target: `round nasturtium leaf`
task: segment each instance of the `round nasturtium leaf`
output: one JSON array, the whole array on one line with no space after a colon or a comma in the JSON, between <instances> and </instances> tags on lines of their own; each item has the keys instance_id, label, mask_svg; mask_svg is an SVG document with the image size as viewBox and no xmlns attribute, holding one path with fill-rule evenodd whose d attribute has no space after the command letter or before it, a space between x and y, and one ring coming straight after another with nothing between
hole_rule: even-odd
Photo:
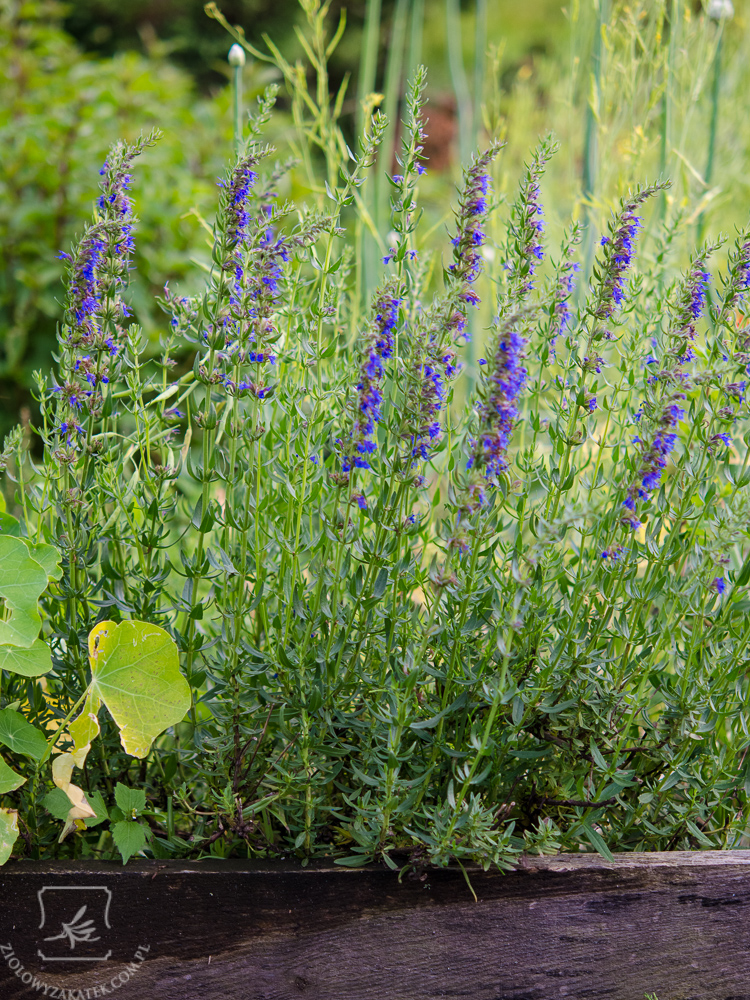
<instances>
[{"instance_id":1,"label":"round nasturtium leaf","mask_svg":"<svg viewBox=\"0 0 750 1000\"><path fill-rule=\"evenodd\" d=\"M0 744L4 745L16 753L31 757L39 762L47 752L47 741L43 733L27 721L22 714L9 707L0 711Z\"/></svg>"},{"instance_id":2,"label":"round nasturtium leaf","mask_svg":"<svg viewBox=\"0 0 750 1000\"><path fill-rule=\"evenodd\" d=\"M4 809L0 808L0 865L4 864L10 856L19 832L18 825L18 814L17 810Z\"/></svg>"},{"instance_id":3,"label":"round nasturtium leaf","mask_svg":"<svg viewBox=\"0 0 750 1000\"><path fill-rule=\"evenodd\" d=\"M45 543L34 543L27 539L26 541L31 557L42 566L49 580L60 580L62 576L61 559L61 554L59 550L52 545Z\"/></svg>"},{"instance_id":4,"label":"round nasturtium leaf","mask_svg":"<svg viewBox=\"0 0 750 1000\"><path fill-rule=\"evenodd\" d=\"M104 703L118 726L123 747L128 754L141 758L146 756L154 739L168 727L182 721L190 707L191 699L189 686L179 670L179 659L176 644L166 631L152 624L136 621L125 621L117 625L111 622L100 623L93 632L89 650L92 669L92 682L89 690L94 705L99 698Z\"/></svg>"},{"instance_id":5,"label":"round nasturtium leaf","mask_svg":"<svg viewBox=\"0 0 750 1000\"><path fill-rule=\"evenodd\" d=\"M9 645L0 646L0 668L23 676L32 677L39 676L49 671L52 666L51 654L48 644L41 639L36 639L29 648Z\"/></svg>"},{"instance_id":6,"label":"round nasturtium leaf","mask_svg":"<svg viewBox=\"0 0 750 1000\"><path fill-rule=\"evenodd\" d=\"M23 539L0 534L0 597L4 598L8 609L11 613L8 621L0 621L0 644L30 648L39 635L41 620L37 606L39 597L48 585L48 576L41 564L31 557L28 547Z\"/></svg>"}]
</instances>

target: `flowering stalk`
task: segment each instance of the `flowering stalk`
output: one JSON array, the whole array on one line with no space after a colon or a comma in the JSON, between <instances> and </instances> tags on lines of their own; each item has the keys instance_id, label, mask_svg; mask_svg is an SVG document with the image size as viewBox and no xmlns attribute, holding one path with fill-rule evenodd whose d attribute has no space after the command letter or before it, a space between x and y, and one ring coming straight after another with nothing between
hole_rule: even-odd
<instances>
[{"instance_id":1,"label":"flowering stalk","mask_svg":"<svg viewBox=\"0 0 750 1000\"><path fill-rule=\"evenodd\" d=\"M647 385L661 387L656 399L646 400L653 432L648 436L635 437L634 442L640 446L640 458L636 476L628 488L623 504L624 509L623 523L633 530L640 527L641 522L637 515L637 501L649 502L651 493L660 485L662 473L677 442L676 428L686 413L682 404L691 385L690 375L684 371L684 366L695 358L692 345L695 339L697 324L705 309L710 275L707 269L707 261L720 244L708 244L691 260L678 289L668 336L671 346L667 349L663 365L649 371L646 381ZM657 359L649 355L647 366L659 364ZM642 423L643 406L637 416L638 424Z\"/></svg>"},{"instance_id":2,"label":"flowering stalk","mask_svg":"<svg viewBox=\"0 0 750 1000\"><path fill-rule=\"evenodd\" d=\"M501 301L501 314L493 325L492 350L477 409L479 424L469 441L470 452L465 468L474 472L467 489L466 497L459 504L460 514L465 517L479 509L486 501L485 486L497 484L499 477L509 468L506 454L519 413L518 400L526 382L527 372L523 359L527 341L525 330L533 311L523 305L532 292L537 265L545 258L542 237L544 229L540 182L550 158L559 146L550 136L541 141L525 171L511 212L508 230L506 269L509 275L507 290ZM567 281L562 268L558 280L558 288ZM488 363L481 358L481 366Z\"/></svg>"},{"instance_id":3,"label":"flowering stalk","mask_svg":"<svg viewBox=\"0 0 750 1000\"><path fill-rule=\"evenodd\" d=\"M625 303L625 279L633 261L635 239L642 223L636 212L650 197L669 186L669 182L659 182L639 189L634 194L622 200L619 211L609 225L609 232L600 239L601 250L594 264L593 270L594 284L587 300L584 321L588 328L584 358L574 358L579 371L577 379L568 386L573 404L568 406L567 426L564 431L565 449L557 474L557 486L548 496L544 516L554 519L557 515L564 485L567 481L571 454L579 411L583 409L585 415L594 412L598 406L595 388L588 387L586 375L590 373L600 373L606 361L598 352L602 341L613 341L615 336L608 326L608 322Z\"/></svg>"},{"instance_id":4,"label":"flowering stalk","mask_svg":"<svg viewBox=\"0 0 750 1000\"><path fill-rule=\"evenodd\" d=\"M519 415L518 400L526 382L527 370L523 363L526 340L519 331L529 312L517 311L504 317L496 326L494 346L487 376L484 397L478 407L479 426L470 443L471 449L465 468L482 473L484 478L494 485L508 467L506 454L515 425Z\"/></svg>"},{"instance_id":5,"label":"flowering stalk","mask_svg":"<svg viewBox=\"0 0 750 1000\"><path fill-rule=\"evenodd\" d=\"M157 141L159 133L155 131L129 146L119 142L112 148L100 172L101 193L97 202L97 217L70 254L61 250L59 257L67 262L68 284L64 321L60 336L63 351L60 372L62 383L52 389L58 395L57 432L63 446L78 448L84 439L91 444L93 424L85 419L86 415L98 416L102 406L102 387L108 384L112 375L110 367L121 351L125 336L122 321L131 315L122 297L134 248L132 232L135 221L129 194L132 178L130 172L132 162L143 150Z\"/></svg>"},{"instance_id":6,"label":"flowering stalk","mask_svg":"<svg viewBox=\"0 0 750 1000\"><path fill-rule=\"evenodd\" d=\"M747 227L740 231L729 257L726 275L723 280L722 303L717 318L717 326L735 328L736 313L744 308L746 294L750 284L750 228Z\"/></svg>"},{"instance_id":7,"label":"flowering stalk","mask_svg":"<svg viewBox=\"0 0 750 1000\"><path fill-rule=\"evenodd\" d=\"M546 136L538 145L521 181L518 194L512 208L508 229L508 240L505 266L508 273L508 285L507 296L510 307L525 300L534 288L534 278L537 267L544 258L542 238L544 230L544 216L541 200L540 182L548 162L560 146L551 136Z\"/></svg>"},{"instance_id":8,"label":"flowering stalk","mask_svg":"<svg viewBox=\"0 0 750 1000\"><path fill-rule=\"evenodd\" d=\"M580 263L571 259L582 238L581 227L575 222L563 238L560 260L555 267L552 291L548 306L549 320L545 336L550 357L554 358L556 341L571 327L572 315L570 301L575 289L576 277L580 270Z\"/></svg>"},{"instance_id":9,"label":"flowering stalk","mask_svg":"<svg viewBox=\"0 0 750 1000\"><path fill-rule=\"evenodd\" d=\"M375 440L376 426L382 417L383 385L386 374L385 362L393 356L395 331L398 325L401 300L399 282L391 279L374 297L372 308L373 317L362 342L362 354L357 385L357 410L352 431L348 440L343 444L342 472L347 475L353 469L371 469L371 456L378 448ZM364 509L366 503L364 496L359 494L359 506Z\"/></svg>"},{"instance_id":10,"label":"flowering stalk","mask_svg":"<svg viewBox=\"0 0 750 1000\"><path fill-rule=\"evenodd\" d=\"M445 273L447 287L445 293L423 316L417 317L407 372L408 379L404 415L399 433L406 444L409 465L428 461L442 435L440 416L447 400L448 384L460 369L451 341L467 340L467 312L469 306L478 307L480 300L474 286L482 268L481 248L485 241L484 224L489 208L490 185L489 166L502 147L499 143L492 143L485 152L475 158L471 166L465 173L464 184L458 199L459 207L456 214L457 234L452 240L453 261Z\"/></svg>"}]
</instances>

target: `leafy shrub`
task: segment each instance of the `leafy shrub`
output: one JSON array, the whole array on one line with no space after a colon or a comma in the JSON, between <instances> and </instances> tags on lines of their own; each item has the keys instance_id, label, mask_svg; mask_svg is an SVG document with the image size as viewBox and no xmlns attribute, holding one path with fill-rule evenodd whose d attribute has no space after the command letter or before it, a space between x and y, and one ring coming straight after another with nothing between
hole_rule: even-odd
<instances>
[{"instance_id":1,"label":"leafy shrub","mask_svg":"<svg viewBox=\"0 0 750 1000\"><path fill-rule=\"evenodd\" d=\"M508 867L520 851L661 849L732 846L744 835L747 789L748 505L746 288L750 285L750 230L740 230L714 280L709 269L725 241L707 242L675 276L669 254L687 219L675 212L661 226L647 211L663 182L635 189L622 200L599 243L591 280L575 293L580 227L573 223L556 251L545 246L540 184L556 143L545 138L529 160L495 246L486 247L486 220L497 208L490 177L500 147L493 143L465 170L443 268L419 243L423 72L410 89L398 174L390 179L393 237L369 311L360 311L361 263L341 223L342 211L363 212L359 191L386 125L375 113L356 159L348 155L334 119L320 114L315 138L329 158L325 211L284 204L261 132L272 114L273 90L262 99L248 140L221 183L210 271L199 294L165 293L168 332L155 362L123 296L134 249L129 167L154 136L114 147L105 163L94 221L66 255L67 291L56 372L38 377L44 462L30 461L28 427L9 436L4 455L16 505L2 521L15 560L2 562L8 631L4 632L1 742L6 750L3 856L11 852L19 819L31 852L193 854L329 854L348 866L380 858L393 867L459 859ZM494 313L475 397L450 407L483 267L491 266ZM79 831L58 849L49 813ZM174 357L182 350L193 357L189 371L175 378ZM70 781L85 759L86 791ZM52 766L52 790L42 765L59 749Z\"/></svg>"}]
</instances>

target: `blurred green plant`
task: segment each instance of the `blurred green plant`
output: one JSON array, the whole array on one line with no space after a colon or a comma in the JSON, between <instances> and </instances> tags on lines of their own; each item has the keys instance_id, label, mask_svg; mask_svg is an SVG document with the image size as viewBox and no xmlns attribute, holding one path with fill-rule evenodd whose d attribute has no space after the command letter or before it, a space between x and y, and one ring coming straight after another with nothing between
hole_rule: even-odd
<instances>
[{"instance_id":1,"label":"blurred green plant","mask_svg":"<svg viewBox=\"0 0 750 1000\"><path fill-rule=\"evenodd\" d=\"M132 286L132 301L146 330L153 335L158 323L152 296L167 280L184 278L190 271L190 258L205 237L197 214L211 206L216 179L232 142L226 93L211 102L196 97L191 79L165 60L124 53L106 61L83 56L60 27L63 8L55 3L7 1L0 5L0 402L0 428L4 433L17 419L21 407L30 405L31 370L48 364L54 342L60 296L62 268L56 255L69 243L90 205L90 162L102 161L116 136L134 137L142 129L158 123L164 131L164 141L147 156L139 181L143 207L140 226L150 237Z\"/></svg>"}]
</instances>

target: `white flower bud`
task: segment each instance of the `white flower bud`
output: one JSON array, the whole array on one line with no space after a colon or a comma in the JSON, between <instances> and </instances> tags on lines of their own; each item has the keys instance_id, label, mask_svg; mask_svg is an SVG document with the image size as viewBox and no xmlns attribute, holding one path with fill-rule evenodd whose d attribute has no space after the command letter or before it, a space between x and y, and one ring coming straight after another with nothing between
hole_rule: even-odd
<instances>
[{"instance_id":1,"label":"white flower bud","mask_svg":"<svg viewBox=\"0 0 750 1000\"><path fill-rule=\"evenodd\" d=\"M707 11L709 17L716 21L730 20L734 14L734 8L731 0L710 0Z\"/></svg>"},{"instance_id":2,"label":"white flower bud","mask_svg":"<svg viewBox=\"0 0 750 1000\"><path fill-rule=\"evenodd\" d=\"M241 67L245 65L246 59L244 49L239 44L235 43L231 47L228 54L228 60L229 64L235 67Z\"/></svg>"}]
</instances>

